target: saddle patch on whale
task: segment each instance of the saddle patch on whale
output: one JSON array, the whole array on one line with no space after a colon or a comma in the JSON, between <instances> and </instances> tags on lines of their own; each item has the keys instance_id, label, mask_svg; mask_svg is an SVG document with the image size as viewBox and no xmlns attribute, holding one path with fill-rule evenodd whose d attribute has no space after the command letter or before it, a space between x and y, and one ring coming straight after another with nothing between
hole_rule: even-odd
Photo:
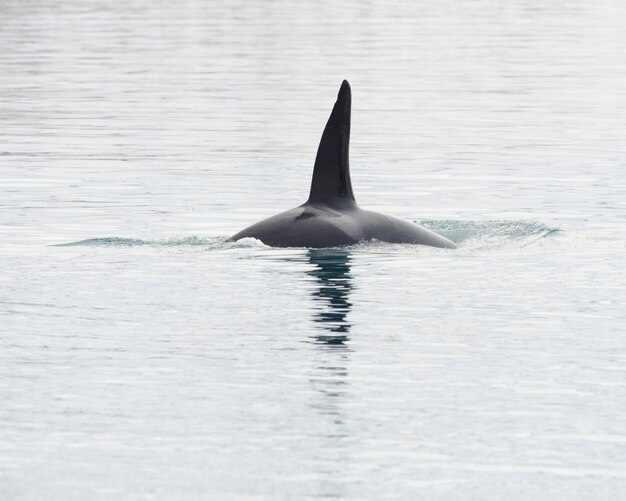
<instances>
[{"instance_id":1,"label":"saddle patch on whale","mask_svg":"<svg viewBox=\"0 0 626 501\"><path fill-rule=\"evenodd\" d=\"M309 198L304 204L256 223L240 231L227 240L232 242L245 238L254 238L271 247L299 247L320 248L352 245L362 241L373 240L390 243L414 244L451 249L457 248L452 241L422 226L379 213L362 209L357 205L351 184L349 164L349 149L351 110L351 91L349 83L344 80L339 91L338 96L321 138L316 157Z\"/></svg>"}]
</instances>

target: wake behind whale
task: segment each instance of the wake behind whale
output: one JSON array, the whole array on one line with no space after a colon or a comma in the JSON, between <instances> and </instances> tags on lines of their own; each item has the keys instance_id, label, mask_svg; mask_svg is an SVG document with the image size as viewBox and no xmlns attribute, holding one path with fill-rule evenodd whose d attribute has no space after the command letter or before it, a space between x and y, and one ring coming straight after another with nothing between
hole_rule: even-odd
<instances>
[{"instance_id":1,"label":"wake behind whale","mask_svg":"<svg viewBox=\"0 0 626 501\"><path fill-rule=\"evenodd\" d=\"M351 91L348 82L344 80L320 142L315 163L309 198L303 205L271 217L246 228L232 236L229 241L237 241L244 238L254 238L272 247L301 247L320 248L352 245L362 241L375 240L389 243L414 244L453 249L457 246L450 240L422 226L375 212L362 209L356 203L351 183L349 165L349 150L351 107Z\"/></svg>"},{"instance_id":2,"label":"wake behind whale","mask_svg":"<svg viewBox=\"0 0 626 501\"><path fill-rule=\"evenodd\" d=\"M585 240L580 234L569 232L531 220L423 220L418 220L419 224L438 234L445 236L462 250L472 252L498 252L504 249L532 251L537 248L542 248L549 242L556 248L566 247ZM272 249L257 239L245 238L235 242L225 240L225 236L192 236L161 238L144 238L109 236L52 245L56 247L94 247L121 248L138 247L160 249L194 249L204 251L216 251L234 249ZM398 251L425 252L428 248L423 246L403 245L396 245L374 240L369 242L360 242L349 247L354 250L377 251Z\"/></svg>"}]
</instances>

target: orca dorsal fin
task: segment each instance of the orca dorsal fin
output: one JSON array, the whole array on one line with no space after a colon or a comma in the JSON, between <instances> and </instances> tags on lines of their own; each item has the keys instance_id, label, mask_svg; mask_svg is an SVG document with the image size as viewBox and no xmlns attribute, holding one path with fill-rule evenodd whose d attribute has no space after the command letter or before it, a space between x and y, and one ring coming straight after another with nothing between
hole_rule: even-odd
<instances>
[{"instance_id":1,"label":"orca dorsal fin","mask_svg":"<svg viewBox=\"0 0 626 501\"><path fill-rule=\"evenodd\" d=\"M344 80L340 88L337 99L325 128L319 145L315 162L310 194L308 202L323 201L329 201L335 199L355 200L351 184L349 168L349 151L351 104L351 90L348 81Z\"/></svg>"}]
</instances>

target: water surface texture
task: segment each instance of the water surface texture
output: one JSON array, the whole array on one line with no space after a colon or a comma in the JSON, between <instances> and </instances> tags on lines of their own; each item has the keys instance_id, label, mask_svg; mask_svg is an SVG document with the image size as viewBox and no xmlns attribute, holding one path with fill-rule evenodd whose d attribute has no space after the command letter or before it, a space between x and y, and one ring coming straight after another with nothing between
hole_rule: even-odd
<instances>
[{"instance_id":1,"label":"water surface texture","mask_svg":"<svg viewBox=\"0 0 626 501\"><path fill-rule=\"evenodd\" d=\"M200 499L614 500L626 497L626 5L622 0L357 2L63 1L0 0L0 498L9 500ZM357 201L364 207L425 224L461 244L453 251L370 242L343 249L270 249L253 240L224 245L224 238L257 220L302 203L307 196L317 144L341 82L346 77L353 88L352 179Z\"/></svg>"}]
</instances>

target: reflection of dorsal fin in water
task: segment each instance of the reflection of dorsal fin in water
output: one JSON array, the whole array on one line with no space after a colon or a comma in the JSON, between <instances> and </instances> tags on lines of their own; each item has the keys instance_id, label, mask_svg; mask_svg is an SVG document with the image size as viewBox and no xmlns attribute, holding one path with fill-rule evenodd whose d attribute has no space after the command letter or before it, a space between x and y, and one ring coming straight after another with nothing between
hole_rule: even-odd
<instances>
[{"instance_id":1,"label":"reflection of dorsal fin in water","mask_svg":"<svg viewBox=\"0 0 626 501\"><path fill-rule=\"evenodd\" d=\"M349 301L349 293L352 289L349 253L342 251L322 251L313 249L308 252L309 262L317 267L307 273L317 279L319 286L312 294L315 300L319 302L321 307L320 311L315 314L314 321L321 324L330 334L315 336L317 341L329 344L341 344L348 339L346 335L349 331L350 327L345 318L350 311L352 305Z\"/></svg>"},{"instance_id":2,"label":"reflection of dorsal fin in water","mask_svg":"<svg viewBox=\"0 0 626 501\"><path fill-rule=\"evenodd\" d=\"M355 202L351 184L349 168L349 151L351 108L351 92L349 83L344 80L339 91L338 96L321 138L317 153L309 198L308 202L322 201L329 201L333 199L345 199Z\"/></svg>"}]
</instances>

